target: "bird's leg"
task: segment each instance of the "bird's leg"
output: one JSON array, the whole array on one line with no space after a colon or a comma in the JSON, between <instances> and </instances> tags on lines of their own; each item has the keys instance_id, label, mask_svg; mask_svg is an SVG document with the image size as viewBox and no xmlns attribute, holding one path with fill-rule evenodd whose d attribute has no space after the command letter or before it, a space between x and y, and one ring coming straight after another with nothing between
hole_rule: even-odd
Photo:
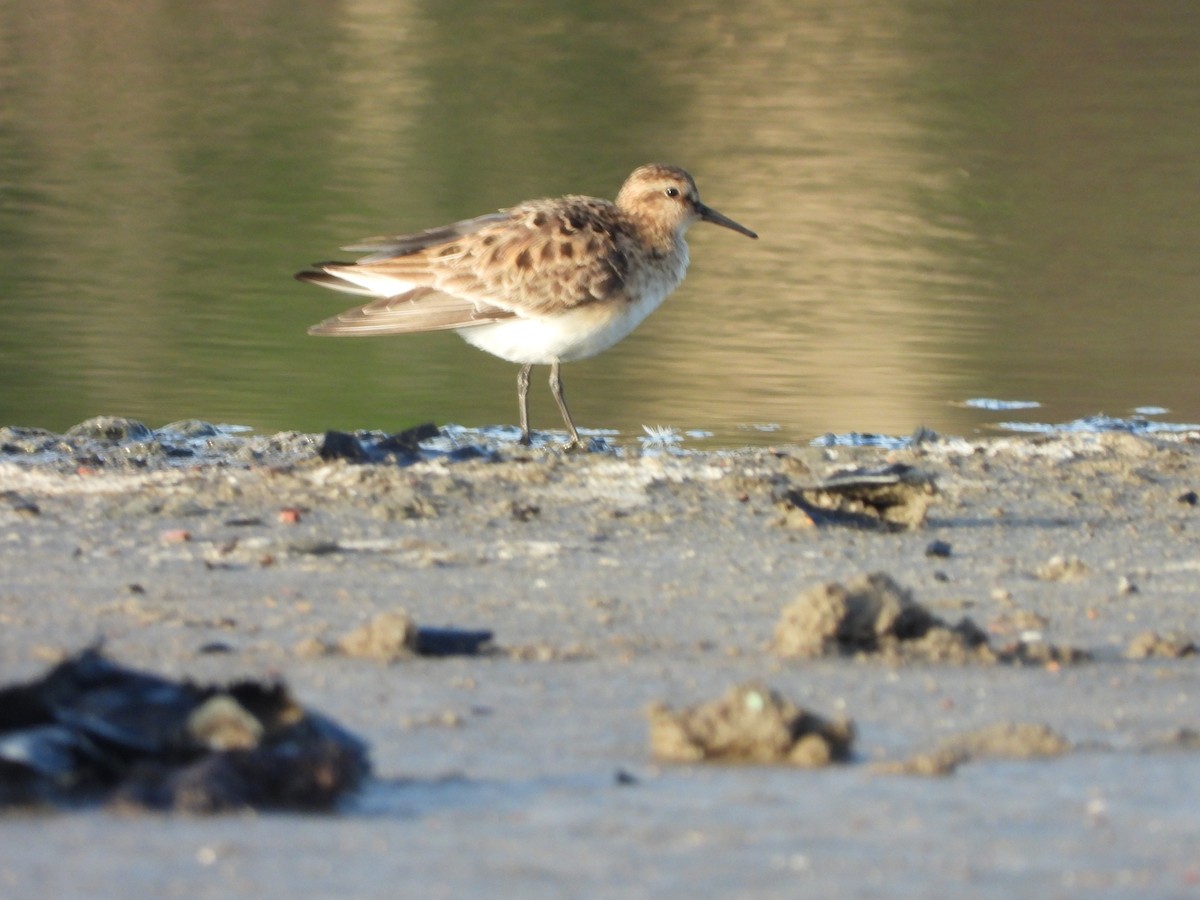
<instances>
[{"instance_id":1,"label":"bird's leg","mask_svg":"<svg viewBox=\"0 0 1200 900\"><path fill-rule=\"evenodd\" d=\"M524 364L519 372L517 381L520 427L521 431L520 444L528 446L531 442L531 436L528 421L527 399L530 375L532 368L532 364Z\"/></svg>"},{"instance_id":2,"label":"bird's leg","mask_svg":"<svg viewBox=\"0 0 1200 900\"><path fill-rule=\"evenodd\" d=\"M583 446L582 442L574 424L563 395L562 382L560 375L560 366L558 362L553 362L550 369L549 383L551 390L568 430L570 438L565 446L566 449Z\"/></svg>"}]
</instances>

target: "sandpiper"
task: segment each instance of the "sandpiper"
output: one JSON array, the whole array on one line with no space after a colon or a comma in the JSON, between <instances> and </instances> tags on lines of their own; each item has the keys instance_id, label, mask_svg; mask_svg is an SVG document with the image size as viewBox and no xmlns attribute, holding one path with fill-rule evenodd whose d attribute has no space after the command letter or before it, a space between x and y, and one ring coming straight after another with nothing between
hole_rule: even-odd
<instances>
[{"instance_id":1,"label":"sandpiper","mask_svg":"<svg viewBox=\"0 0 1200 900\"><path fill-rule=\"evenodd\" d=\"M684 233L697 221L708 221L757 239L756 233L701 203L692 175L677 167L654 164L638 167L626 180L614 202L580 195L530 201L493 213L417 233L366 239L342 249L368 253L354 263L327 262L296 274L296 278L339 291L378 299L312 326L310 335L377 335L454 329L470 344L521 366L517 382L522 444L530 443L527 399L530 371L534 364L550 365L550 387L569 433L568 448L582 444L563 395L559 364L588 358L602 352L630 334L682 282L690 259Z\"/></svg>"}]
</instances>

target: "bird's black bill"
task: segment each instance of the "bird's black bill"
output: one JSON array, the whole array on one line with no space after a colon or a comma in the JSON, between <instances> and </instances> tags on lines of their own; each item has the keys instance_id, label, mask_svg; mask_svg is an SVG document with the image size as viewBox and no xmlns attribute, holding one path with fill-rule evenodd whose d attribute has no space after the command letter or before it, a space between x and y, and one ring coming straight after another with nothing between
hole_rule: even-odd
<instances>
[{"instance_id":1,"label":"bird's black bill","mask_svg":"<svg viewBox=\"0 0 1200 900\"><path fill-rule=\"evenodd\" d=\"M700 204L699 211L702 220L728 228L754 239L758 238L758 234L751 230L711 208Z\"/></svg>"}]
</instances>

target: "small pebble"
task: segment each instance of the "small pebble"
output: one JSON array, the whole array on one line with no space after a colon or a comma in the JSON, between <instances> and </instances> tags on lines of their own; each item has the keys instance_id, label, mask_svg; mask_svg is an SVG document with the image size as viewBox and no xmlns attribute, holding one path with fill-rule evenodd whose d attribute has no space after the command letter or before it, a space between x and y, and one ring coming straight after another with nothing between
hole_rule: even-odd
<instances>
[{"instance_id":1,"label":"small pebble","mask_svg":"<svg viewBox=\"0 0 1200 900\"><path fill-rule=\"evenodd\" d=\"M1118 579L1117 588L1118 595L1127 595L1136 594L1140 592L1136 583L1126 576L1123 576Z\"/></svg>"},{"instance_id":2,"label":"small pebble","mask_svg":"<svg viewBox=\"0 0 1200 900\"><path fill-rule=\"evenodd\" d=\"M952 552L952 547L950 543L940 540L935 540L927 545L925 552L926 557L946 558L950 556Z\"/></svg>"}]
</instances>

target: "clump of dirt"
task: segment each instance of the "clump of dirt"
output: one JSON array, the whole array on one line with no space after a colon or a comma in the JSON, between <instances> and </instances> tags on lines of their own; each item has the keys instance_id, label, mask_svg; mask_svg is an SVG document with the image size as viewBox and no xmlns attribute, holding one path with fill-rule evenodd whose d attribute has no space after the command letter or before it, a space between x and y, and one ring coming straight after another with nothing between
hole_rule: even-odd
<instances>
[{"instance_id":1,"label":"clump of dirt","mask_svg":"<svg viewBox=\"0 0 1200 900\"><path fill-rule=\"evenodd\" d=\"M590 660L596 658L596 652L583 643L576 642L561 646L544 641L537 641L532 643L517 645L505 645L502 650L509 658L524 662L536 662L540 663Z\"/></svg>"},{"instance_id":2,"label":"clump of dirt","mask_svg":"<svg viewBox=\"0 0 1200 900\"><path fill-rule=\"evenodd\" d=\"M368 622L344 635L333 643L316 638L308 638L296 646L295 651L299 656L310 657L342 654L350 657L370 659L389 664L416 656L475 655L492 640L491 631L420 627L403 609L381 613Z\"/></svg>"},{"instance_id":3,"label":"clump of dirt","mask_svg":"<svg viewBox=\"0 0 1200 900\"><path fill-rule=\"evenodd\" d=\"M1049 621L1047 617L1032 611L1023 609L1012 609L988 622L988 630L994 634L1009 634L1038 633L1049 625Z\"/></svg>"},{"instance_id":4,"label":"clump of dirt","mask_svg":"<svg viewBox=\"0 0 1200 900\"><path fill-rule=\"evenodd\" d=\"M902 644L909 654L931 659L964 659L987 647L987 636L967 617L954 626L947 625L913 600L911 593L885 573L877 572L850 580L845 584L830 582L810 587L783 610L774 632L771 649L780 656L814 658L838 654L875 653L900 654Z\"/></svg>"},{"instance_id":5,"label":"clump of dirt","mask_svg":"<svg viewBox=\"0 0 1200 900\"><path fill-rule=\"evenodd\" d=\"M1153 631L1147 631L1137 635L1132 639L1125 652L1126 658L1133 659L1162 658L1179 658L1196 655L1198 651L1197 645L1189 639L1173 634L1162 636Z\"/></svg>"},{"instance_id":6,"label":"clump of dirt","mask_svg":"<svg viewBox=\"0 0 1200 900\"><path fill-rule=\"evenodd\" d=\"M941 776L952 774L960 764L981 759L1029 759L1054 757L1070 752L1071 746L1069 741L1044 724L1000 722L980 729L951 736L930 750L917 753L903 760L880 763L872 766L872 771L882 774Z\"/></svg>"},{"instance_id":7,"label":"clump of dirt","mask_svg":"<svg viewBox=\"0 0 1200 900\"><path fill-rule=\"evenodd\" d=\"M1082 560L1074 556L1067 556L1057 555L1050 558L1046 563L1034 570L1035 576L1042 580L1060 582L1080 581L1088 577L1090 569Z\"/></svg>"},{"instance_id":8,"label":"clump of dirt","mask_svg":"<svg viewBox=\"0 0 1200 900\"><path fill-rule=\"evenodd\" d=\"M1072 648L1063 648L1041 641L1018 641L999 649L992 647L984 630L966 616L953 625L942 620L915 601L910 593L886 573L878 572L849 580L846 584L831 582L812 586L782 610L769 649L784 657L816 658L834 655L871 655L895 662L1020 663L1078 662L1089 657L1086 652Z\"/></svg>"},{"instance_id":9,"label":"clump of dirt","mask_svg":"<svg viewBox=\"0 0 1200 900\"><path fill-rule=\"evenodd\" d=\"M1174 729L1166 734L1161 736L1147 744L1144 749L1151 751L1175 750L1194 751L1200 750L1200 732L1192 728L1184 726Z\"/></svg>"},{"instance_id":10,"label":"clump of dirt","mask_svg":"<svg viewBox=\"0 0 1200 900\"><path fill-rule=\"evenodd\" d=\"M834 524L863 528L894 531L919 529L924 525L928 508L935 498L936 488L932 475L910 466L898 464L879 469L862 469L838 474L813 485L796 487L788 491L781 502L784 524L799 527Z\"/></svg>"},{"instance_id":11,"label":"clump of dirt","mask_svg":"<svg viewBox=\"0 0 1200 900\"><path fill-rule=\"evenodd\" d=\"M1091 653L1080 648L1058 645L1039 639L1022 639L1003 646L995 650L998 661L1011 664L1029 664L1049 667L1059 665L1086 662L1093 658Z\"/></svg>"},{"instance_id":12,"label":"clump of dirt","mask_svg":"<svg viewBox=\"0 0 1200 900\"><path fill-rule=\"evenodd\" d=\"M342 636L337 643L339 649L349 656L373 659L383 662L393 662L399 659L416 655L418 627L405 610L382 612L370 621Z\"/></svg>"},{"instance_id":13,"label":"clump of dirt","mask_svg":"<svg viewBox=\"0 0 1200 900\"><path fill-rule=\"evenodd\" d=\"M752 682L731 688L723 697L705 704L676 711L657 703L648 710L652 754L660 760L680 762L711 761L737 763L783 763L808 768L824 766L849 760L855 732L853 722L844 718L831 721L798 707L762 683Z\"/></svg>"}]
</instances>

